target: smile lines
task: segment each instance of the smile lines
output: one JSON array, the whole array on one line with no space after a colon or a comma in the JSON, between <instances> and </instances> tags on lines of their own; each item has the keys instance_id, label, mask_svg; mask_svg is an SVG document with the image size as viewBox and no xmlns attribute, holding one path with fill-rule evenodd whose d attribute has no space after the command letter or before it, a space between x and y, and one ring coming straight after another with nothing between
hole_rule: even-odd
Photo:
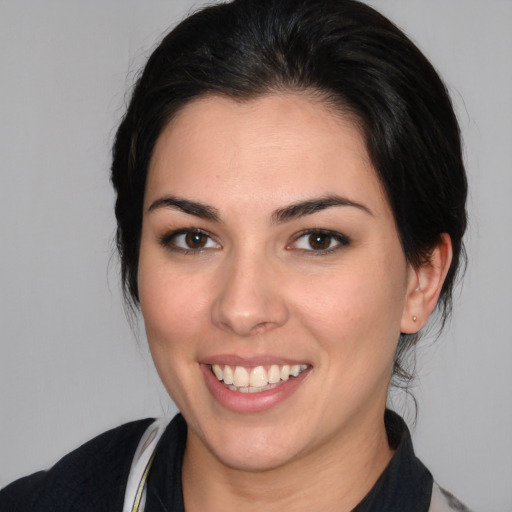
<instances>
[{"instance_id":1,"label":"smile lines","mask_svg":"<svg viewBox=\"0 0 512 512\"><path fill-rule=\"evenodd\" d=\"M245 393L255 393L274 388L278 385L298 375L308 368L308 365L271 365L267 370L262 366L258 366L248 369L242 366L236 366L234 367L227 365L222 366L217 364L212 364L211 369L219 381L223 381L229 390Z\"/></svg>"}]
</instances>

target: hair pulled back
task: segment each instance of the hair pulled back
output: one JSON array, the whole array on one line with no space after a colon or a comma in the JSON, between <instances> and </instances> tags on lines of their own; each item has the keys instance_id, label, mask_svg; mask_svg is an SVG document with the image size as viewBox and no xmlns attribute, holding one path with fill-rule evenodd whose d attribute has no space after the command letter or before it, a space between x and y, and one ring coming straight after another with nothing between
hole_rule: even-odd
<instances>
[{"instance_id":1,"label":"hair pulled back","mask_svg":"<svg viewBox=\"0 0 512 512\"><path fill-rule=\"evenodd\" d=\"M167 35L151 55L135 87L125 116L118 129L113 149L112 180L116 193L117 245L119 251L125 297L138 306L137 270L146 178L154 146L162 130L178 111L195 98L209 94L218 94L240 100L250 99L267 93L283 91L307 91L318 94L334 110L355 120L362 130L370 157L391 206L406 259L415 267L427 260L443 232L450 235L453 247L453 260L442 289L438 305L443 325L450 312L455 278L464 256L462 237L466 228L466 208L467 182L463 163L459 128L447 90L431 64L401 30L372 8L355 0L235 0L204 8L186 19ZM394 369L394 378L411 380L403 364L402 358L407 349L417 341L418 335L401 334Z\"/></svg>"}]
</instances>

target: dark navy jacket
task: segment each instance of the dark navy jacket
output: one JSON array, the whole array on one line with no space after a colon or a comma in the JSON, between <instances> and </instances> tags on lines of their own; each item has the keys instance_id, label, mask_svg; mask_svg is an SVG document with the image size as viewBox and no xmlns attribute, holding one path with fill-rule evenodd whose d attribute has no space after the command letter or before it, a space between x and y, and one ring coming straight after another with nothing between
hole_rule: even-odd
<instances>
[{"instance_id":1,"label":"dark navy jacket","mask_svg":"<svg viewBox=\"0 0 512 512\"><path fill-rule=\"evenodd\" d=\"M134 454L140 439L152 420L147 419L124 425L99 436L67 455L48 471L42 471L16 481L0 491L0 512L122 512L127 479ZM430 473L414 454L409 432L401 417L387 410L385 420L390 446L396 450L388 466L369 493L352 512L429 512L451 510L466 511L465 507L448 493L436 486ZM160 439L148 479L145 512L184 512L181 479L181 470L187 434L187 427L182 415L177 415L168 426Z\"/></svg>"}]
</instances>

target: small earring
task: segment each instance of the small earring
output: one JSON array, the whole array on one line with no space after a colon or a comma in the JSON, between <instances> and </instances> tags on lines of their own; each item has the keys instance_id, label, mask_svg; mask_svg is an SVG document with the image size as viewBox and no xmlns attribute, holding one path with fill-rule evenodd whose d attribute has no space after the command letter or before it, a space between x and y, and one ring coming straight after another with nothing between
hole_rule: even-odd
<instances>
[{"instance_id":1,"label":"small earring","mask_svg":"<svg viewBox=\"0 0 512 512\"><path fill-rule=\"evenodd\" d=\"M415 316L413 316L412 319L415 323L417 319L417 317Z\"/></svg>"}]
</instances>

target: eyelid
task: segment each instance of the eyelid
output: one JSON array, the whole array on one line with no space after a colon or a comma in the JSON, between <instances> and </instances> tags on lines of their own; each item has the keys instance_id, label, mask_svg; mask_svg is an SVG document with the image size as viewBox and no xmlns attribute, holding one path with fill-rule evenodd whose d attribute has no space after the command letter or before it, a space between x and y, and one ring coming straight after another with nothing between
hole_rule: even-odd
<instances>
[{"instance_id":1,"label":"eyelid","mask_svg":"<svg viewBox=\"0 0 512 512\"><path fill-rule=\"evenodd\" d=\"M185 254L197 254L207 250L215 250L221 248L220 243L207 231L200 228L191 227L187 228L181 228L167 232L159 237L159 242L163 247L172 251L179 252ZM216 247L206 247L192 248L182 247L174 243L173 240L182 235L186 235L190 233L194 233L206 236L210 240L215 243Z\"/></svg>"},{"instance_id":2,"label":"eyelid","mask_svg":"<svg viewBox=\"0 0 512 512\"><path fill-rule=\"evenodd\" d=\"M335 252L340 249L351 244L351 239L346 235L337 231L319 228L312 228L300 232L294 235L292 242L287 245L287 249L294 249L293 245L297 243L297 241L304 237L318 234L331 237L338 243L335 246L324 249L320 249L316 250L312 248L308 249L294 248L297 250L317 256L318 255L323 255Z\"/></svg>"},{"instance_id":3,"label":"eyelid","mask_svg":"<svg viewBox=\"0 0 512 512\"><path fill-rule=\"evenodd\" d=\"M289 250L295 250L317 256L332 253L346 246L350 245L351 241L348 236L337 231L319 228L310 228L302 231L294 235L292 240L285 248ZM186 254L198 254L205 251L221 249L221 245L211 233L201 228L190 227L176 229L165 233L158 238L160 245L169 250ZM325 249L301 248L295 246L300 239L312 235L320 235L329 237L336 242L333 246ZM178 245L175 241L177 237L191 233L200 234L208 238L207 244L214 243L214 248L210 245L195 248L193 247L185 247Z\"/></svg>"}]
</instances>

